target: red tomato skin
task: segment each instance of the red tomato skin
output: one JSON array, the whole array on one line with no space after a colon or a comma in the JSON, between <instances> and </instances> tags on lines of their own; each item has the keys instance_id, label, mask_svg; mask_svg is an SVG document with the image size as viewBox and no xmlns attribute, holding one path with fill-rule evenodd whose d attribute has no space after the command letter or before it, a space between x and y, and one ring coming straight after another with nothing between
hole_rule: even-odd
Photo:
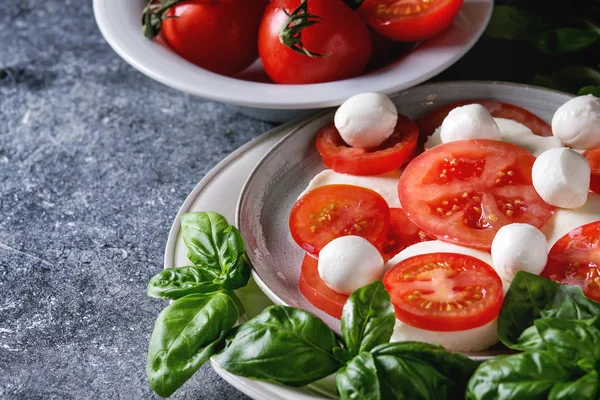
<instances>
[{"instance_id":1,"label":"red tomato skin","mask_svg":"<svg viewBox=\"0 0 600 400\"><path fill-rule=\"evenodd\" d=\"M308 12L323 18L320 22L302 30L302 42L310 52L328 55L321 58L312 58L294 51L281 43L278 34L288 18L285 12L291 13L300 4L300 0L273 0L267 8L260 27L258 38L259 53L265 70L274 82L282 84L303 84L318 83L341 80L358 76L363 72L370 58L371 52L371 45L369 31L359 15L340 0L309 0L308 5Z\"/></svg>"},{"instance_id":2,"label":"red tomato skin","mask_svg":"<svg viewBox=\"0 0 600 400\"><path fill-rule=\"evenodd\" d=\"M600 146L592 149L588 150L583 153L583 156L587 159L591 169L590 190L595 193L600 194Z\"/></svg>"},{"instance_id":3,"label":"red tomato skin","mask_svg":"<svg viewBox=\"0 0 600 400\"><path fill-rule=\"evenodd\" d=\"M431 240L433 240L428 236L417 226L409 220L404 211L400 208L390 208L390 225L388 231L387 239L382 246L381 252L385 262L387 262L397 254L406 248L414 244Z\"/></svg>"},{"instance_id":4,"label":"red tomato skin","mask_svg":"<svg viewBox=\"0 0 600 400\"><path fill-rule=\"evenodd\" d=\"M436 36L442 32L451 24L458 14L463 4L463 0L434 0L433 4L428 2L430 9L421 12L406 16L397 16L390 17L382 16L378 16L376 11L379 5L392 3L401 3L401 1L385 0L366 0L359 9L363 17L371 28L382 35L394 40L405 42L416 42L428 39Z\"/></svg>"},{"instance_id":5,"label":"red tomato skin","mask_svg":"<svg viewBox=\"0 0 600 400\"><path fill-rule=\"evenodd\" d=\"M419 134L417 126L406 116L399 114L394 134L377 148L367 150L349 147L343 140L333 123L323 128L319 133L316 140L316 146L325 166L337 172L342 173L361 176L380 175L397 169L407 162L415 151Z\"/></svg>"},{"instance_id":6,"label":"red tomato skin","mask_svg":"<svg viewBox=\"0 0 600 400\"><path fill-rule=\"evenodd\" d=\"M256 60L258 53L257 37L260 21L269 0L190 0L178 4L169 10L162 26L162 37L170 48L176 53L187 60L203 68L216 73L230 76L242 71Z\"/></svg>"},{"instance_id":7,"label":"red tomato skin","mask_svg":"<svg viewBox=\"0 0 600 400\"><path fill-rule=\"evenodd\" d=\"M299 289L302 294L313 306L336 318L341 319L343 307L348 297L347 295L341 294L328 287L326 283L321 278L318 273L318 260L313 256L307 253L303 260L301 273L299 283Z\"/></svg>"}]
</instances>

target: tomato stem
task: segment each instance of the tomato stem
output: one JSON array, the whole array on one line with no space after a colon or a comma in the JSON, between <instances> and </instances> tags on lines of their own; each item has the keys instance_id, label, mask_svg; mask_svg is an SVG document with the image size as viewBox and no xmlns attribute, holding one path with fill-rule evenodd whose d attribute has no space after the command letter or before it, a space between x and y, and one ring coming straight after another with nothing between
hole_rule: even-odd
<instances>
[{"instance_id":1,"label":"tomato stem","mask_svg":"<svg viewBox=\"0 0 600 400\"><path fill-rule=\"evenodd\" d=\"M159 33L162 27L162 21L168 18L174 18L172 17L167 17L166 12L173 7L186 0L162 0L157 3L157 0L148 0L146 6L142 12L142 31L145 37L149 39L154 39Z\"/></svg>"},{"instance_id":2,"label":"tomato stem","mask_svg":"<svg viewBox=\"0 0 600 400\"><path fill-rule=\"evenodd\" d=\"M324 55L312 52L307 49L302 42L302 30L306 28L321 22L322 17L309 13L307 9L308 4L306 0L302 0L299 6L289 14L284 9L284 12L289 16L285 23L282 27L279 33L280 42L287 47L299 53L312 58L320 58L328 56L329 54Z\"/></svg>"}]
</instances>

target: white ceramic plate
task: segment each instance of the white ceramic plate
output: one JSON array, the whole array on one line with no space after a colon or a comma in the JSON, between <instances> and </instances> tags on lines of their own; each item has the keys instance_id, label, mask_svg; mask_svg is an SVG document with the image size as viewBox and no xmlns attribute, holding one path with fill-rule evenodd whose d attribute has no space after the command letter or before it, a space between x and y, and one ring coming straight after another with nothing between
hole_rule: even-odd
<instances>
[{"instance_id":1,"label":"white ceramic plate","mask_svg":"<svg viewBox=\"0 0 600 400\"><path fill-rule=\"evenodd\" d=\"M461 58L475 43L484 31L491 15L494 0L465 0L462 10L450 28L437 37L423 43L399 61L380 70L352 79L328 83L305 85L278 85L231 78L213 73L198 67L178 56L158 41L148 41L141 33L140 23L144 0L94 0L94 11L99 28L107 41L118 54L138 70L161 83L183 91L209 99L248 107L274 109L313 109L338 105L352 95L364 92L394 93L416 85L438 74Z\"/></svg>"}]
</instances>

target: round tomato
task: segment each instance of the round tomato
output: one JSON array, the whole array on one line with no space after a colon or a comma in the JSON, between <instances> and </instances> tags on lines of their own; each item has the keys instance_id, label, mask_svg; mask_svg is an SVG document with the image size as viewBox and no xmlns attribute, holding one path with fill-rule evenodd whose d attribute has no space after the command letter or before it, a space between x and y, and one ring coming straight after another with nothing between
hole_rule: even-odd
<instances>
[{"instance_id":1,"label":"round tomato","mask_svg":"<svg viewBox=\"0 0 600 400\"><path fill-rule=\"evenodd\" d=\"M381 249L381 252L385 260L388 260L406 248L417 243L431 240L431 238L417 226L408 219L404 211L400 208L390 208L390 224L386 239Z\"/></svg>"},{"instance_id":2,"label":"round tomato","mask_svg":"<svg viewBox=\"0 0 600 400\"><path fill-rule=\"evenodd\" d=\"M334 239L343 236L352 235L361 236L376 246L380 245L385 240L390 220L390 212L387 203L382 196L371 190L359 186L345 185L325 185L312 190L300 198L292 208L289 221L289 225L292 236L298 245L309 253L316 254L328 243Z\"/></svg>"},{"instance_id":3,"label":"round tomato","mask_svg":"<svg viewBox=\"0 0 600 400\"><path fill-rule=\"evenodd\" d=\"M583 156L587 159L591 169L590 190L600 195L600 146L592 149L588 150L583 153Z\"/></svg>"},{"instance_id":4,"label":"round tomato","mask_svg":"<svg viewBox=\"0 0 600 400\"><path fill-rule=\"evenodd\" d=\"M535 134L541 136L552 136L552 131L550 125L536 115L525 109L518 106L503 102L487 100L466 100L442 106L435 109L419 119L417 123L419 129L420 135L419 143L425 143L427 139L442 123L451 110L457 107L469 104L480 104L486 108L494 118L499 118L510 119L520 123L526 126Z\"/></svg>"},{"instance_id":5,"label":"round tomato","mask_svg":"<svg viewBox=\"0 0 600 400\"><path fill-rule=\"evenodd\" d=\"M398 41L411 42L421 41L437 35L443 31L452 23L462 7L463 0L366 0L359 9L361 15L374 30L385 36Z\"/></svg>"},{"instance_id":6,"label":"round tomato","mask_svg":"<svg viewBox=\"0 0 600 400\"><path fill-rule=\"evenodd\" d=\"M303 260L299 284L299 289L303 296L313 305L317 308L336 318L340 319L342 314L343 307L349 296L341 294L331 289L321 278L318 272L318 260L307 253Z\"/></svg>"},{"instance_id":7,"label":"round tomato","mask_svg":"<svg viewBox=\"0 0 600 400\"><path fill-rule=\"evenodd\" d=\"M587 297L600 302L600 220L575 229L564 236L557 242L552 247L548 257L548 262L541 276L563 284L580 286Z\"/></svg>"},{"instance_id":8,"label":"round tomato","mask_svg":"<svg viewBox=\"0 0 600 400\"><path fill-rule=\"evenodd\" d=\"M323 128L319 133L316 140L316 145L325 166L337 172L355 175L377 175L392 171L402 166L414 153L418 137L418 128L409 118L403 115L398 115L398 121L393 134L378 147L371 149L361 149L348 146L343 140L333 123Z\"/></svg>"},{"instance_id":9,"label":"round tomato","mask_svg":"<svg viewBox=\"0 0 600 400\"><path fill-rule=\"evenodd\" d=\"M321 55L312 57L302 52L299 44L296 51L283 44L280 37L286 34L281 30L288 25L289 16L301 5L301 0L273 0L268 7L261 24L258 38L259 54L266 72L274 82L284 84L303 84L333 81L354 77L362 73L368 63L371 52L371 44L368 30L358 14L351 9L341 0L310 0L307 4L308 13L321 19L311 19L315 24L301 30L301 43L307 51ZM288 40L292 40L288 29Z\"/></svg>"},{"instance_id":10,"label":"round tomato","mask_svg":"<svg viewBox=\"0 0 600 400\"><path fill-rule=\"evenodd\" d=\"M466 255L450 253L434 253L421 255L406 259L393 267L384 275L383 282L390 295L398 319L412 326L422 329L436 331L458 331L476 328L490 322L497 317L502 305L503 297L502 281L492 267L479 259Z\"/></svg>"},{"instance_id":11,"label":"round tomato","mask_svg":"<svg viewBox=\"0 0 600 400\"><path fill-rule=\"evenodd\" d=\"M467 140L448 143L433 148L415 158L405 169L399 181L399 195L402 206L408 217L426 233L441 240L469 247L489 250L495 234L502 226L512 223L528 223L540 229L552 216L554 208L543 201L532 186L531 172L535 157L524 149L512 144L490 140Z\"/></svg>"},{"instance_id":12,"label":"round tomato","mask_svg":"<svg viewBox=\"0 0 600 400\"><path fill-rule=\"evenodd\" d=\"M256 39L262 16L269 0L191 0L178 3L167 11L166 18L162 23L162 36L169 47L176 53L187 60L201 67L216 73L227 75L232 75L242 71L257 59L258 53L257 43Z\"/></svg>"}]
</instances>

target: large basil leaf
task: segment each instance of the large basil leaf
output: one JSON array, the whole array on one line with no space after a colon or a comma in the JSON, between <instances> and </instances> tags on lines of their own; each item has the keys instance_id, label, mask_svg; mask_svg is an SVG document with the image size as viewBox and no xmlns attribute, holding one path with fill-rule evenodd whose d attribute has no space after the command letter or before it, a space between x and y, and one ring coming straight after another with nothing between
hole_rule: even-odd
<instances>
[{"instance_id":1,"label":"large basil leaf","mask_svg":"<svg viewBox=\"0 0 600 400\"><path fill-rule=\"evenodd\" d=\"M544 32L534 37L533 42L534 46L543 53L549 55L569 53L581 50L593 44L600 39L600 35L590 29L570 28L560 28Z\"/></svg>"},{"instance_id":2,"label":"large basil leaf","mask_svg":"<svg viewBox=\"0 0 600 400\"><path fill-rule=\"evenodd\" d=\"M344 305L341 321L341 325L342 335L347 348L352 357L364 351L369 351L374 347L380 344L388 343L392 335L395 322L395 315L393 306L391 304L389 294L380 280L354 291Z\"/></svg>"},{"instance_id":3,"label":"large basil leaf","mask_svg":"<svg viewBox=\"0 0 600 400\"><path fill-rule=\"evenodd\" d=\"M552 22L546 18L542 17L535 13L520 9L510 6L500 5L494 7L490 21L486 29L486 35L499 39L512 40L528 40L532 35L546 27Z\"/></svg>"},{"instance_id":4,"label":"large basil leaf","mask_svg":"<svg viewBox=\"0 0 600 400\"><path fill-rule=\"evenodd\" d=\"M572 381L558 382L552 389L548 397L549 400L571 400L575 399L580 400L596 400L598 399L600 383L597 371L592 371L577 380Z\"/></svg>"},{"instance_id":5,"label":"large basil leaf","mask_svg":"<svg viewBox=\"0 0 600 400\"><path fill-rule=\"evenodd\" d=\"M336 385L341 400L381 400L381 396L377 371L372 353L366 352L362 352L351 360L348 364L338 371L336 377Z\"/></svg>"},{"instance_id":6,"label":"large basil leaf","mask_svg":"<svg viewBox=\"0 0 600 400\"><path fill-rule=\"evenodd\" d=\"M152 297L175 300L193 293L209 293L219 290L219 285L213 282L214 277L205 271L195 266L184 266L186 267L169 268L164 270L152 278L149 282L147 290L147 294Z\"/></svg>"},{"instance_id":7,"label":"large basil leaf","mask_svg":"<svg viewBox=\"0 0 600 400\"><path fill-rule=\"evenodd\" d=\"M549 75L537 75L532 82L536 85L564 91L573 93L577 93L581 88L590 85L600 85L600 72L593 68L581 65L570 65L559 69Z\"/></svg>"},{"instance_id":8,"label":"large basil leaf","mask_svg":"<svg viewBox=\"0 0 600 400\"><path fill-rule=\"evenodd\" d=\"M532 326L523 331L519 337L515 346L522 350L542 350L546 349L546 346L536 327Z\"/></svg>"},{"instance_id":9,"label":"large basil leaf","mask_svg":"<svg viewBox=\"0 0 600 400\"><path fill-rule=\"evenodd\" d=\"M214 281L229 289L234 290L245 286L250 278L251 268L245 252L245 245L240 233L234 226L230 225L224 217L214 212L184 213L181 218L181 228L184 241L188 250L188 259L197 266L205 270L215 277Z\"/></svg>"},{"instance_id":10,"label":"large basil leaf","mask_svg":"<svg viewBox=\"0 0 600 400\"><path fill-rule=\"evenodd\" d=\"M236 323L238 316L238 312L235 303L232 299L233 293L228 291L221 291L210 294L191 294L176 301L161 312L156 322L151 338L148 353L146 372L149 383L153 390L162 397L168 397L186 382L214 352L216 347Z\"/></svg>"},{"instance_id":11,"label":"large basil leaf","mask_svg":"<svg viewBox=\"0 0 600 400\"><path fill-rule=\"evenodd\" d=\"M485 362L479 366L469 381L465 399L470 400L527 400L546 399L554 385L569 378L569 373L562 367L560 363L551 353L544 351L532 351L508 356L500 356Z\"/></svg>"},{"instance_id":12,"label":"large basil leaf","mask_svg":"<svg viewBox=\"0 0 600 400\"><path fill-rule=\"evenodd\" d=\"M600 315L600 304L584 296L580 287L563 285L523 271L519 271L513 280L504 300L498 321L498 331L501 341L510 348L524 350L517 340L525 330L533 325L536 319L550 317L564 319L589 319Z\"/></svg>"},{"instance_id":13,"label":"large basil leaf","mask_svg":"<svg viewBox=\"0 0 600 400\"><path fill-rule=\"evenodd\" d=\"M282 306L270 306L257 316L233 331L224 350L213 358L221 367L234 374L254 379L272 381L291 386L303 386L336 372L342 365L333 354L333 349L338 346L335 336L329 327L317 317L303 310Z\"/></svg>"},{"instance_id":14,"label":"large basil leaf","mask_svg":"<svg viewBox=\"0 0 600 400\"><path fill-rule=\"evenodd\" d=\"M591 94L597 97L600 97L600 85L589 85L582 87L577 93L579 96Z\"/></svg>"}]
</instances>

